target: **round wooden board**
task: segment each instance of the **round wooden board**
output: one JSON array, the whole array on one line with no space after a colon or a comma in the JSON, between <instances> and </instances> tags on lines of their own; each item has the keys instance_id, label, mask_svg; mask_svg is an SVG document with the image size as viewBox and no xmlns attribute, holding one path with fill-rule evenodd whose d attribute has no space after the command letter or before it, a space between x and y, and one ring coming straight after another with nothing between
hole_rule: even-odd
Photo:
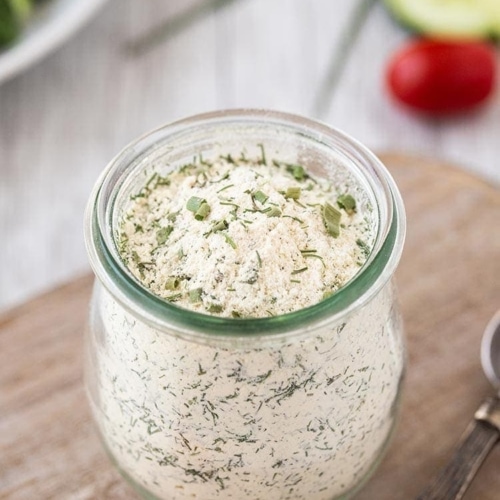
<instances>
[{"instance_id":1,"label":"round wooden board","mask_svg":"<svg viewBox=\"0 0 500 500\"><path fill-rule=\"evenodd\" d=\"M400 423L386 458L371 480L356 498L360 500L407 500L416 496L448 458L456 442L482 399L492 391L482 373L479 360L479 346L483 328L496 309L500 308L500 192L487 184L452 167L424 159L386 153L382 158L393 174L403 194L408 216L408 238L397 277L407 336L409 362ZM86 276L0 316L0 499L31 500L58 500L133 499L137 497L114 470L100 447L90 419L82 383L82 337L92 279ZM496 448L479 473L466 498L473 500L492 500L500 498L500 447Z\"/></svg>"}]
</instances>

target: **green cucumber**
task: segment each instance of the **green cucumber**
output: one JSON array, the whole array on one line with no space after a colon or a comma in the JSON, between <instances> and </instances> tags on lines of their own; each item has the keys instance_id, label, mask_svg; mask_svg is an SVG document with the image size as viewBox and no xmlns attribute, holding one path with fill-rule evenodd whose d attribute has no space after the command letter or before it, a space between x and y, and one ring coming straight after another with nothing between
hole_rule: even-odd
<instances>
[{"instance_id":1,"label":"green cucumber","mask_svg":"<svg viewBox=\"0 0 500 500\"><path fill-rule=\"evenodd\" d=\"M30 0L0 0L0 46L5 45L13 41L18 36L31 12L32 5Z\"/></svg>"},{"instance_id":2,"label":"green cucumber","mask_svg":"<svg viewBox=\"0 0 500 500\"><path fill-rule=\"evenodd\" d=\"M418 32L435 38L460 39L471 39L496 38L500 36L500 0L384 0L388 9L399 22Z\"/></svg>"}]
</instances>

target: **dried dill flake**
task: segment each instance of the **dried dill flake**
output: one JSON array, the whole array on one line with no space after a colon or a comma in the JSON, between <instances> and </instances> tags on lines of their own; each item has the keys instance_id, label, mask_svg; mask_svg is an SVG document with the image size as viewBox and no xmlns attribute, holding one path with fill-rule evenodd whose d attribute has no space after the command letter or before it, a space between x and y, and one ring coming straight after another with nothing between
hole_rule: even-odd
<instances>
[{"instance_id":1,"label":"dried dill flake","mask_svg":"<svg viewBox=\"0 0 500 500\"><path fill-rule=\"evenodd\" d=\"M307 307L321 301L325 293L334 293L355 275L371 251L373 216L360 210L351 194L338 191L330 180L313 177L303 165L285 162L269 157L263 145L255 145L255 154L225 154L212 158L197 158L164 176L153 174L139 191L140 196L133 198L122 218L118 246L123 261L140 281L155 294L179 306L206 314L243 318L274 316Z\"/></svg>"},{"instance_id":2,"label":"dried dill flake","mask_svg":"<svg viewBox=\"0 0 500 500\"><path fill-rule=\"evenodd\" d=\"M371 250L368 244L364 241L360 239L358 239L357 238L356 243L361 250L365 258L365 259L370 255L371 251Z\"/></svg>"}]
</instances>

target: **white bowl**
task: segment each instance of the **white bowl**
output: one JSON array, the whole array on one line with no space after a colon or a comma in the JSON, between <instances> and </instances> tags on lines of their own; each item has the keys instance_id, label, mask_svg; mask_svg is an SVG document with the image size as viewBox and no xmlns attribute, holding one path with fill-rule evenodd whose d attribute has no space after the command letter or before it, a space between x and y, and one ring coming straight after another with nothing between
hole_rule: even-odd
<instances>
[{"instance_id":1,"label":"white bowl","mask_svg":"<svg viewBox=\"0 0 500 500\"><path fill-rule=\"evenodd\" d=\"M63 43L82 26L97 12L98 8L104 4L105 0L47 0L47 2L37 6L28 24L17 40L11 45L4 49L0 49L0 82L12 77L25 69L43 57Z\"/></svg>"}]
</instances>

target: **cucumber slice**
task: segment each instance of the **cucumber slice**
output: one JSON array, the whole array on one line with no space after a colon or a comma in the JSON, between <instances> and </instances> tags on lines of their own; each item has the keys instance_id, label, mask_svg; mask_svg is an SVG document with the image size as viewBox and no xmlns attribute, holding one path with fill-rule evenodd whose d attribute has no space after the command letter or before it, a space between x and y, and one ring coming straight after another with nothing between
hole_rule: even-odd
<instances>
[{"instance_id":1,"label":"cucumber slice","mask_svg":"<svg viewBox=\"0 0 500 500\"><path fill-rule=\"evenodd\" d=\"M500 0L384 0L387 7L397 20L409 27L424 34L438 38L465 38L472 39L496 37L500 36Z\"/></svg>"}]
</instances>

